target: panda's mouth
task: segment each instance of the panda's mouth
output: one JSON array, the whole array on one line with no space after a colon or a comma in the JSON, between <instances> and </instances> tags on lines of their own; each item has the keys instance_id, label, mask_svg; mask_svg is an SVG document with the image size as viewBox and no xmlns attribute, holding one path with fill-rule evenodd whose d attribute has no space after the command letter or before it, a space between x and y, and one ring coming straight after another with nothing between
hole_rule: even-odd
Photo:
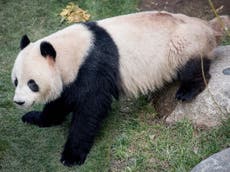
<instances>
[{"instance_id":1,"label":"panda's mouth","mask_svg":"<svg viewBox=\"0 0 230 172\"><path fill-rule=\"evenodd\" d=\"M34 105L35 101L34 101L30 104L28 104L26 103L22 105L15 105L18 107L22 109L28 109L32 107Z\"/></svg>"}]
</instances>

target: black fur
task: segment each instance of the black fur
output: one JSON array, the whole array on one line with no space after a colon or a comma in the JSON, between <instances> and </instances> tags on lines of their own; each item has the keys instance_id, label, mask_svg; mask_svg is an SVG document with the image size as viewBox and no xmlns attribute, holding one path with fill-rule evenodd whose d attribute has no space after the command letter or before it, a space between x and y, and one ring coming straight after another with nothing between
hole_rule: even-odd
<instances>
[{"instance_id":1,"label":"black fur","mask_svg":"<svg viewBox=\"0 0 230 172\"><path fill-rule=\"evenodd\" d=\"M42 112L29 112L21 119L25 122L31 123L43 127L54 125L61 123L69 112L73 112L72 120L68 138L62 153L61 162L65 165L70 166L76 164L80 165L84 162L93 144L95 136L99 128L101 123L111 109L112 97L119 98L119 84L120 79L118 70L119 66L119 56L117 47L108 33L94 22L85 23L85 26L94 34L94 43L93 47L86 58L84 62L81 66L75 81L69 85L65 87L63 92L60 98L48 104L46 104Z\"/></svg>"},{"instance_id":2,"label":"black fur","mask_svg":"<svg viewBox=\"0 0 230 172\"><path fill-rule=\"evenodd\" d=\"M186 64L186 65L182 67L183 68L178 71L178 78L181 83L179 88L176 94L176 99L183 101L187 101L191 100L195 97L201 92L205 89L205 84L204 79L202 75L201 60L201 58L197 57L199 58L194 58L189 60ZM206 80L208 81L210 78L211 77L209 73L210 64L210 60L206 58L203 58L203 67Z\"/></svg>"},{"instance_id":3,"label":"black fur","mask_svg":"<svg viewBox=\"0 0 230 172\"><path fill-rule=\"evenodd\" d=\"M27 83L28 87L32 90L30 91L37 92L39 91L39 87L36 82L32 79L30 79Z\"/></svg>"},{"instance_id":4,"label":"black fur","mask_svg":"<svg viewBox=\"0 0 230 172\"><path fill-rule=\"evenodd\" d=\"M44 57L50 56L51 57L55 60L56 56L56 52L53 46L48 42L45 41L41 43L40 46L41 55Z\"/></svg>"},{"instance_id":5,"label":"black fur","mask_svg":"<svg viewBox=\"0 0 230 172\"><path fill-rule=\"evenodd\" d=\"M25 48L30 42L30 41L27 35L23 35L20 42L20 48L21 50Z\"/></svg>"}]
</instances>

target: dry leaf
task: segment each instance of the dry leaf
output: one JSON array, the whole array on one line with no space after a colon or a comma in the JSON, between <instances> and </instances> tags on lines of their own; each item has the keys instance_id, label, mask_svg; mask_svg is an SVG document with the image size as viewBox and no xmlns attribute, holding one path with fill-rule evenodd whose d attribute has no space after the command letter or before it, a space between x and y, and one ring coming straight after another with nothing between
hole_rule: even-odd
<instances>
[{"instance_id":1,"label":"dry leaf","mask_svg":"<svg viewBox=\"0 0 230 172\"><path fill-rule=\"evenodd\" d=\"M64 8L60 14L60 15L62 18L61 22L65 21L65 20L69 23L78 22L82 22L82 21L84 22L89 20L90 19L90 15L87 11L82 9L77 5L76 5L72 2L71 2L65 7L67 8Z\"/></svg>"}]
</instances>

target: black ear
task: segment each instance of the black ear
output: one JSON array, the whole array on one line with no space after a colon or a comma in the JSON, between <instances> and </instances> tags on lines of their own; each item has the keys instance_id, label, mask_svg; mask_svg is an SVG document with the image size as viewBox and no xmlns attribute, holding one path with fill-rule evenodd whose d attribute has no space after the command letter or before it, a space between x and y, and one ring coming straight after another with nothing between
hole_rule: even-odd
<instances>
[{"instance_id":1,"label":"black ear","mask_svg":"<svg viewBox=\"0 0 230 172\"><path fill-rule=\"evenodd\" d=\"M56 52L52 45L48 42L45 41L41 43L40 46L41 55L45 57L49 56L53 58L55 61L56 56Z\"/></svg>"},{"instance_id":2,"label":"black ear","mask_svg":"<svg viewBox=\"0 0 230 172\"><path fill-rule=\"evenodd\" d=\"M23 35L20 42L20 48L21 50L25 48L30 42L30 41L27 35Z\"/></svg>"}]
</instances>

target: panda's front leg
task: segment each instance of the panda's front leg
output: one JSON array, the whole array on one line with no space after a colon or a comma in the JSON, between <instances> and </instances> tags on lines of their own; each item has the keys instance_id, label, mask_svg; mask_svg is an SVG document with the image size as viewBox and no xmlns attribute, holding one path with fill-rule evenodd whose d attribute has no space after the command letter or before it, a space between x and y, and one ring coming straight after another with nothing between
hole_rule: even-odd
<instances>
[{"instance_id":1,"label":"panda's front leg","mask_svg":"<svg viewBox=\"0 0 230 172\"><path fill-rule=\"evenodd\" d=\"M62 123L65 119L66 115L70 114L70 110L62 98L59 98L55 100L46 104L43 109L43 111L31 111L25 114L22 118L22 120L23 122L39 126L40 127L49 127L54 125L58 125Z\"/></svg>"},{"instance_id":2,"label":"panda's front leg","mask_svg":"<svg viewBox=\"0 0 230 172\"><path fill-rule=\"evenodd\" d=\"M61 161L65 166L79 165L83 164L93 144L95 136L99 128L101 123L107 114L111 107L112 99L108 93L107 95L100 92L96 94L91 93L84 98L86 99L81 100L81 103L77 105L78 108L73 114L71 125L68 138L63 150L62 154Z\"/></svg>"}]
</instances>

